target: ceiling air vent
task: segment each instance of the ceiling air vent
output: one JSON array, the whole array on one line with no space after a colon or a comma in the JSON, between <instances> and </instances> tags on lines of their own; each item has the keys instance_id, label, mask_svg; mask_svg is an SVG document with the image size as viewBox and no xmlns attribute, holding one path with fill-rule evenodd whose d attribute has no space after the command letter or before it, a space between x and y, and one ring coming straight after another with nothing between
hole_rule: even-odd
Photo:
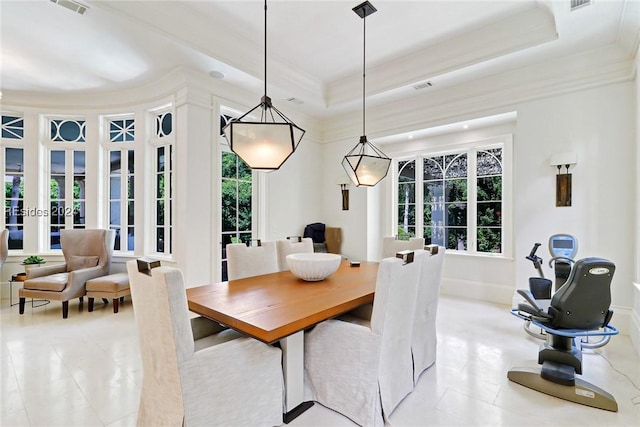
<instances>
[{"instance_id":1,"label":"ceiling air vent","mask_svg":"<svg viewBox=\"0 0 640 427\"><path fill-rule=\"evenodd\" d=\"M52 2L79 14L84 14L88 8L85 6L79 3L72 0L49 0Z\"/></svg>"},{"instance_id":2,"label":"ceiling air vent","mask_svg":"<svg viewBox=\"0 0 640 427\"><path fill-rule=\"evenodd\" d=\"M293 97L292 97L285 99L289 102L293 102L292 103L297 105L301 105L305 102L303 100Z\"/></svg>"},{"instance_id":3,"label":"ceiling air vent","mask_svg":"<svg viewBox=\"0 0 640 427\"><path fill-rule=\"evenodd\" d=\"M420 83L413 86L414 89L417 90L421 90L430 87L434 86L433 85L432 83L427 81L427 82Z\"/></svg>"},{"instance_id":4,"label":"ceiling air vent","mask_svg":"<svg viewBox=\"0 0 640 427\"><path fill-rule=\"evenodd\" d=\"M577 9L591 4L591 0L571 0L570 9L572 11Z\"/></svg>"}]
</instances>

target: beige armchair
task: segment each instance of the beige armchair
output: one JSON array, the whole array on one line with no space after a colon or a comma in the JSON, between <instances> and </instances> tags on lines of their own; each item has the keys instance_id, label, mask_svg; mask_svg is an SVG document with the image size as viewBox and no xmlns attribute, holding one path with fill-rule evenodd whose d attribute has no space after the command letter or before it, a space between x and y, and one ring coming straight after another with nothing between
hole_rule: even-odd
<instances>
[{"instance_id":1,"label":"beige armchair","mask_svg":"<svg viewBox=\"0 0 640 427\"><path fill-rule=\"evenodd\" d=\"M19 293L19 312L23 315L26 298L37 298L62 301L62 313L64 318L68 318L68 301L78 297L82 303L86 290L85 285L87 280L107 275L109 273L115 238L115 230L95 229L62 229L60 238L62 251L65 258L65 263L56 265L33 268L27 272L27 277L22 288Z\"/></svg>"}]
</instances>

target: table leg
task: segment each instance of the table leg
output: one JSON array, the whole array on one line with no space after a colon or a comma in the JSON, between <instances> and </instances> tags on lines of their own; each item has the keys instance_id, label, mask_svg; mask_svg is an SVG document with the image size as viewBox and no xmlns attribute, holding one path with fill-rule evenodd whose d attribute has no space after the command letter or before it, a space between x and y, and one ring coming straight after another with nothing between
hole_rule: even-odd
<instances>
[{"instance_id":1,"label":"table leg","mask_svg":"<svg viewBox=\"0 0 640 427\"><path fill-rule=\"evenodd\" d=\"M12 296L12 292L13 280L11 280L9 281L10 291L10 307L14 306L19 304L19 302L18 302L14 304L13 301Z\"/></svg>"},{"instance_id":2,"label":"table leg","mask_svg":"<svg viewBox=\"0 0 640 427\"><path fill-rule=\"evenodd\" d=\"M283 354L283 370L285 386L285 407L284 422L288 423L308 409L313 406L313 402L304 402L304 330L284 338L280 342Z\"/></svg>"}]
</instances>

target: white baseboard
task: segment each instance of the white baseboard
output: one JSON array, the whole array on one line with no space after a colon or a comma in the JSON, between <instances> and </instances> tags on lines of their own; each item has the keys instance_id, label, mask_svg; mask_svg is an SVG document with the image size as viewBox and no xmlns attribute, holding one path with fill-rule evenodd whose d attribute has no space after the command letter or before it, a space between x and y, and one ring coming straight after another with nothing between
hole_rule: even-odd
<instances>
[{"instance_id":1,"label":"white baseboard","mask_svg":"<svg viewBox=\"0 0 640 427\"><path fill-rule=\"evenodd\" d=\"M512 287L458 279L453 279L443 278L441 292L447 295L460 297L501 304L507 305L511 305L514 291Z\"/></svg>"}]
</instances>

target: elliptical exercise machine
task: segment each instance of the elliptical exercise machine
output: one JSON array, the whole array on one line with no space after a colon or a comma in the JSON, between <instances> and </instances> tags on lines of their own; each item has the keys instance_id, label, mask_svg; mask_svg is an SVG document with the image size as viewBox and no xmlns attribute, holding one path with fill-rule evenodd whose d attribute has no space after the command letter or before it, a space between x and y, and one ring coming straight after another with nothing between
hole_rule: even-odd
<instances>
[{"instance_id":1,"label":"elliptical exercise machine","mask_svg":"<svg viewBox=\"0 0 640 427\"><path fill-rule=\"evenodd\" d=\"M526 258L533 263L535 269L538 271L539 277L533 277L529 278L529 288L531 292L536 299L551 299L552 295L566 282L570 275L572 267L574 263L578 248L578 242L576 237L568 234L555 234L549 237L548 245L551 256L548 262L548 267L554 269L555 283L545 277L542 267L543 263L543 259L535 254L542 243L535 243L530 253ZM527 334L537 339L547 340L547 334L542 328L538 331L532 329L532 324L530 320L525 320L524 329ZM607 344L610 339L609 335L601 337L597 342L591 342L583 340L580 342L582 348L598 348Z\"/></svg>"}]
</instances>

